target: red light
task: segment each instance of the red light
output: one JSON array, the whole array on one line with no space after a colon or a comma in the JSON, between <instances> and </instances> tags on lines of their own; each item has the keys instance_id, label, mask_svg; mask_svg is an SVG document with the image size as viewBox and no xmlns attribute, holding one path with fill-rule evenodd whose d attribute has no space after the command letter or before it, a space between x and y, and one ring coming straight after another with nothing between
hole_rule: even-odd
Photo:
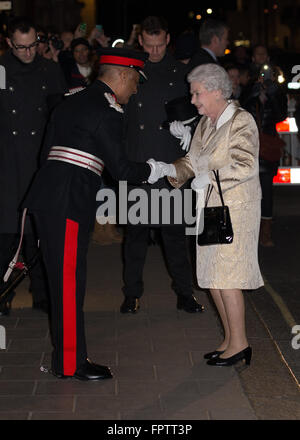
<instances>
[{"instance_id":1,"label":"red light","mask_svg":"<svg viewBox=\"0 0 300 440\"><path fill-rule=\"evenodd\" d=\"M277 132L289 132L290 130L290 125L287 117L285 120L280 122L276 124L276 128Z\"/></svg>"},{"instance_id":2,"label":"red light","mask_svg":"<svg viewBox=\"0 0 300 440\"><path fill-rule=\"evenodd\" d=\"M273 183L291 183L291 177L290 168L282 168L278 169L277 175L273 177Z\"/></svg>"}]
</instances>

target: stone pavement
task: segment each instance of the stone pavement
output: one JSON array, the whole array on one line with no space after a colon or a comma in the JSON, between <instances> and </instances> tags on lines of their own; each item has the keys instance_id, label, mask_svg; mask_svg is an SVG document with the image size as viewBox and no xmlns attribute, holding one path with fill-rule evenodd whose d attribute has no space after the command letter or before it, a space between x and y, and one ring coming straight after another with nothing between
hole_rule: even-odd
<instances>
[{"instance_id":1,"label":"stone pavement","mask_svg":"<svg viewBox=\"0 0 300 440\"><path fill-rule=\"evenodd\" d=\"M159 246L150 246L145 267L145 291L139 313L135 315L123 315L118 312L123 298L121 289L122 279L121 245L99 246L92 243L89 253L88 285L85 306L87 340L89 357L95 362L110 366L114 375L113 379L100 382L85 383L73 379L59 380L47 373L40 371L40 366L49 367L51 351L47 317L43 313L31 309L31 297L28 293L28 279L18 287L10 317L0 317L0 324L6 328L7 343L6 350L0 350L0 420L7 420L171 420L277 420L300 419L299 389L253 305L251 295L263 294L263 289L258 293L246 293L248 336L253 349L253 358L250 368L243 365L225 368L207 366L202 354L216 348L221 339L221 331L217 316L206 292L196 290L195 295L206 308L205 313L191 314L176 309L176 298L170 288L171 284Z\"/></svg>"}]
</instances>

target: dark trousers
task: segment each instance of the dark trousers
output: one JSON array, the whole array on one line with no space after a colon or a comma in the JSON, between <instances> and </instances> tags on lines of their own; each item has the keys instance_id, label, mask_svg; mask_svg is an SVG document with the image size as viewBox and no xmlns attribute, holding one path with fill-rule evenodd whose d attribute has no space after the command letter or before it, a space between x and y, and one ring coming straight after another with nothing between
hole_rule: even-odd
<instances>
[{"instance_id":1,"label":"dark trousers","mask_svg":"<svg viewBox=\"0 0 300 440\"><path fill-rule=\"evenodd\" d=\"M270 171L260 172L259 177L260 177L260 181L262 193L261 208L261 217L266 219L270 218L271 219L273 215L273 180L274 174L271 169Z\"/></svg>"},{"instance_id":2,"label":"dark trousers","mask_svg":"<svg viewBox=\"0 0 300 440\"><path fill-rule=\"evenodd\" d=\"M41 257L38 257L35 263L29 272L30 282L30 287L34 303L35 302L40 302L48 299L48 293L45 268L44 267ZM3 277L18 247L19 236L17 234L1 233L0 238L0 289L3 282ZM22 250L21 250L25 263L29 263L34 258L38 251L37 240L36 236L32 234L25 234L23 240Z\"/></svg>"},{"instance_id":3,"label":"dark trousers","mask_svg":"<svg viewBox=\"0 0 300 440\"><path fill-rule=\"evenodd\" d=\"M71 376L85 361L87 357L83 309L86 285L86 262L89 239L94 221L79 222L50 212L39 212L34 215L41 243L41 247L48 277L51 307L51 313L50 317L53 348L52 361L52 368L55 373Z\"/></svg>"},{"instance_id":4,"label":"dark trousers","mask_svg":"<svg viewBox=\"0 0 300 440\"><path fill-rule=\"evenodd\" d=\"M172 287L177 295L191 296L193 294L192 285L192 275L191 264L188 257L187 243L185 233L185 226L161 226L161 232L162 242L169 271L172 278ZM149 240L149 234L150 230L149 226L137 225L135 226L127 225L124 246L124 284L123 291L125 296L142 297L144 287L143 280L143 272Z\"/></svg>"}]
</instances>

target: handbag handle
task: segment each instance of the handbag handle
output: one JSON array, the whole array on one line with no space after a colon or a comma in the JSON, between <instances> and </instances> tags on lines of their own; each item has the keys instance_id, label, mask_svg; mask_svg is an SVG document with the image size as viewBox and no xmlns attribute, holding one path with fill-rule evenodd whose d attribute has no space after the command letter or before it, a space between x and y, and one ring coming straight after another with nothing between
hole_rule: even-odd
<instances>
[{"instance_id":1,"label":"handbag handle","mask_svg":"<svg viewBox=\"0 0 300 440\"><path fill-rule=\"evenodd\" d=\"M217 170L218 171L213 170L213 171L217 184L222 205L224 208L224 201L222 193L221 186L219 178L219 171ZM207 191L205 202L205 207L207 207L208 201L210 197L213 187L211 183Z\"/></svg>"}]
</instances>

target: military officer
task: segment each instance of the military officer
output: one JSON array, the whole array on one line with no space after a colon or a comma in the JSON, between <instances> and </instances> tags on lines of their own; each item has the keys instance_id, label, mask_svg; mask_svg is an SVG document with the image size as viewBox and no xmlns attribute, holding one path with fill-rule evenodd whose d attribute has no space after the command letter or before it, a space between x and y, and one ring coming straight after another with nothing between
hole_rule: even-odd
<instances>
[{"instance_id":1,"label":"military officer","mask_svg":"<svg viewBox=\"0 0 300 440\"><path fill-rule=\"evenodd\" d=\"M112 377L109 367L95 364L88 360L87 355L83 317L83 305L86 283L86 259L89 237L94 227L96 210L96 194L99 188L99 179L105 165L115 179L138 184L148 180L153 182L163 175L159 165L153 160L148 163L136 163L128 161L122 141L123 105L127 103L131 95L137 92L137 87L147 54L124 49L111 48L106 50L100 57L100 70L99 77L91 86L69 97L55 109L48 127L42 155L43 164L36 177L24 205L34 214L48 275L51 300L51 332L53 341L52 372L58 377L74 377L81 380L99 380Z\"/></svg>"},{"instance_id":2,"label":"military officer","mask_svg":"<svg viewBox=\"0 0 300 440\"><path fill-rule=\"evenodd\" d=\"M1 142L0 147L0 289L3 276L13 252L16 236L20 227L20 205L29 187L38 166L38 159L45 128L50 110L63 95L66 89L63 75L57 63L43 58L37 54L37 35L34 24L26 18L18 17L12 20L9 26L7 42L10 48L0 59L0 65L4 67L6 83L4 89L0 89L0 106L1 110L0 127ZM39 260L30 273L34 308L47 310L47 300L44 274ZM26 260L30 260L37 250L30 217L26 223L26 236L23 253ZM0 304L0 314L9 314L9 309L7 304Z\"/></svg>"}]
</instances>

